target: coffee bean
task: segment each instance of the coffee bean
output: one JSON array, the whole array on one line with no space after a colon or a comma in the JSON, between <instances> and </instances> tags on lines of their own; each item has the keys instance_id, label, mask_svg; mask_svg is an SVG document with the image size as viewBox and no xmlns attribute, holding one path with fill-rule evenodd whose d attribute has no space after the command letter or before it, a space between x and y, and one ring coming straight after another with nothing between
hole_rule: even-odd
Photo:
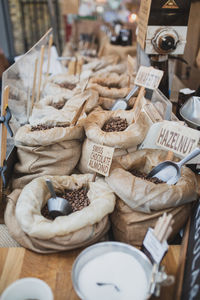
<instances>
[{"instance_id":1,"label":"coffee bean","mask_svg":"<svg viewBox=\"0 0 200 300\"><path fill-rule=\"evenodd\" d=\"M121 88L119 84L117 83L107 83L104 81L99 81L98 84L104 87L106 87L110 89L111 88L119 88L117 89Z\"/></svg>"},{"instance_id":2,"label":"coffee bean","mask_svg":"<svg viewBox=\"0 0 200 300\"><path fill-rule=\"evenodd\" d=\"M46 205L42 208L41 212L42 216L43 216L47 219L53 220L54 218L49 215L49 212L47 204L44 204Z\"/></svg>"},{"instance_id":3,"label":"coffee bean","mask_svg":"<svg viewBox=\"0 0 200 300\"><path fill-rule=\"evenodd\" d=\"M66 103L54 103L50 106L54 106L53 107L59 110L63 108L65 104Z\"/></svg>"},{"instance_id":4,"label":"coffee bean","mask_svg":"<svg viewBox=\"0 0 200 300\"><path fill-rule=\"evenodd\" d=\"M60 87L72 90L77 86L74 84L70 83L66 82L68 83L60 83L59 85Z\"/></svg>"},{"instance_id":5,"label":"coffee bean","mask_svg":"<svg viewBox=\"0 0 200 300\"><path fill-rule=\"evenodd\" d=\"M126 119L122 119L119 117L114 117L116 118L112 118L105 123L102 128L103 131L108 132L116 132L123 131L128 127L128 123Z\"/></svg>"},{"instance_id":6,"label":"coffee bean","mask_svg":"<svg viewBox=\"0 0 200 300\"><path fill-rule=\"evenodd\" d=\"M87 196L87 188L86 190L85 188L86 187L75 190L65 190L63 194L57 195L60 197L64 198L68 200L72 207L72 212L74 212L82 209L90 204L90 202Z\"/></svg>"},{"instance_id":7,"label":"coffee bean","mask_svg":"<svg viewBox=\"0 0 200 300\"><path fill-rule=\"evenodd\" d=\"M131 170L131 173L135 176L143 179L154 183L157 184L164 183L163 181L159 179L154 177L150 178L146 178L147 174L141 172L137 170Z\"/></svg>"},{"instance_id":8,"label":"coffee bean","mask_svg":"<svg viewBox=\"0 0 200 300\"><path fill-rule=\"evenodd\" d=\"M69 127L69 124L58 125L52 126L54 125L46 125L40 124L36 126L31 126L31 131L37 131L46 130L58 127L62 127L64 128Z\"/></svg>"}]
</instances>

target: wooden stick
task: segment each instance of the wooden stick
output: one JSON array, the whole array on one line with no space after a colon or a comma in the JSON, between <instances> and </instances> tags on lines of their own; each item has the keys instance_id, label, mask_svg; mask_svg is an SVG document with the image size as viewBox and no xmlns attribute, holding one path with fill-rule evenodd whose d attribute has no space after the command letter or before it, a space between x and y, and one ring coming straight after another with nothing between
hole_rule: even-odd
<instances>
[{"instance_id":1,"label":"wooden stick","mask_svg":"<svg viewBox=\"0 0 200 300\"><path fill-rule=\"evenodd\" d=\"M86 80L86 81L82 88L81 92L83 93L87 88L89 81L90 77L89 76Z\"/></svg>"},{"instance_id":2,"label":"wooden stick","mask_svg":"<svg viewBox=\"0 0 200 300\"><path fill-rule=\"evenodd\" d=\"M154 228L154 234L157 238L162 222L162 219L163 221L162 217L158 217L160 218L158 219Z\"/></svg>"},{"instance_id":3,"label":"wooden stick","mask_svg":"<svg viewBox=\"0 0 200 300\"><path fill-rule=\"evenodd\" d=\"M7 141L7 129L3 122L2 124L1 122L1 166L2 168L6 159ZM3 91L3 101L1 105L1 116L5 116L6 114L6 109L8 105L9 93L9 86L6 86ZM3 186L2 177L0 180L0 187L1 197L2 195L2 190Z\"/></svg>"},{"instance_id":4,"label":"wooden stick","mask_svg":"<svg viewBox=\"0 0 200 300\"><path fill-rule=\"evenodd\" d=\"M154 230L154 234L157 238L158 239L159 234L162 227L165 221L166 217L166 213L164 213L158 220L156 223Z\"/></svg>"},{"instance_id":5,"label":"wooden stick","mask_svg":"<svg viewBox=\"0 0 200 300\"><path fill-rule=\"evenodd\" d=\"M32 91L31 106L31 113L33 108L35 97L35 91L36 83L37 69L38 63L38 59L37 57L35 61L34 74L33 82Z\"/></svg>"},{"instance_id":6,"label":"wooden stick","mask_svg":"<svg viewBox=\"0 0 200 300\"><path fill-rule=\"evenodd\" d=\"M36 102L38 102L40 98L40 92L42 77L43 62L44 58L44 49L45 49L44 45L41 46L40 59L40 64L39 75L38 86L37 97Z\"/></svg>"},{"instance_id":7,"label":"wooden stick","mask_svg":"<svg viewBox=\"0 0 200 300\"><path fill-rule=\"evenodd\" d=\"M82 57L78 59L76 67L76 74L78 75L79 79L80 82L80 78L82 71L83 62L84 62Z\"/></svg>"},{"instance_id":8,"label":"wooden stick","mask_svg":"<svg viewBox=\"0 0 200 300\"><path fill-rule=\"evenodd\" d=\"M47 70L46 77L50 76L49 75L50 62L51 54L51 49L53 42L53 35L51 34L49 38L48 49L48 55Z\"/></svg>"},{"instance_id":9,"label":"wooden stick","mask_svg":"<svg viewBox=\"0 0 200 300\"><path fill-rule=\"evenodd\" d=\"M145 89L146 88L142 86L140 89L139 93L136 99L134 104L133 109L134 111L136 109L140 101L144 95Z\"/></svg>"},{"instance_id":10,"label":"wooden stick","mask_svg":"<svg viewBox=\"0 0 200 300\"><path fill-rule=\"evenodd\" d=\"M77 111L71 123L72 126L75 126L76 125L78 120L83 113L84 113L87 102L86 98L80 107Z\"/></svg>"},{"instance_id":11,"label":"wooden stick","mask_svg":"<svg viewBox=\"0 0 200 300\"><path fill-rule=\"evenodd\" d=\"M68 67L68 74L71 75L75 75L76 71L76 57L75 57L69 62Z\"/></svg>"},{"instance_id":12,"label":"wooden stick","mask_svg":"<svg viewBox=\"0 0 200 300\"><path fill-rule=\"evenodd\" d=\"M163 218L163 223L162 227L161 227L159 232L157 236L158 240L161 242L163 242L165 240L165 236L169 226L171 226L172 216L170 213L169 215Z\"/></svg>"},{"instance_id":13,"label":"wooden stick","mask_svg":"<svg viewBox=\"0 0 200 300\"><path fill-rule=\"evenodd\" d=\"M97 172L95 172L93 177L92 182L95 182L97 174Z\"/></svg>"}]
</instances>

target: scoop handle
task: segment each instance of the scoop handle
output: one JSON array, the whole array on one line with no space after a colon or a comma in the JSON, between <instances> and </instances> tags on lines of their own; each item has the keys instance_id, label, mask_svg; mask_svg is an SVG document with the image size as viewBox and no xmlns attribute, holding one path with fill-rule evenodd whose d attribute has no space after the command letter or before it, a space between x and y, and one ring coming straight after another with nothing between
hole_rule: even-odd
<instances>
[{"instance_id":1,"label":"scoop handle","mask_svg":"<svg viewBox=\"0 0 200 300\"><path fill-rule=\"evenodd\" d=\"M52 198L56 199L56 197L57 197L53 186L51 180L47 179L45 180L46 182L46 184L51 194Z\"/></svg>"},{"instance_id":2,"label":"scoop handle","mask_svg":"<svg viewBox=\"0 0 200 300\"><path fill-rule=\"evenodd\" d=\"M126 99L124 99L127 103L131 97L136 93L139 88L139 86L134 85L134 86L129 93L125 98Z\"/></svg>"},{"instance_id":3,"label":"scoop handle","mask_svg":"<svg viewBox=\"0 0 200 300\"><path fill-rule=\"evenodd\" d=\"M200 154L200 148L196 148L184 158L179 162L176 164L180 167L186 163L188 161L195 157L199 154Z\"/></svg>"}]
</instances>

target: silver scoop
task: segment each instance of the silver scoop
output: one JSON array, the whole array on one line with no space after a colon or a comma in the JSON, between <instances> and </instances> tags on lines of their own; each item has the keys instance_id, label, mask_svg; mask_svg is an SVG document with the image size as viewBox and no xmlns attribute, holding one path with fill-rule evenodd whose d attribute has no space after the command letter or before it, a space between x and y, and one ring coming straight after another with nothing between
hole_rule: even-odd
<instances>
[{"instance_id":1,"label":"silver scoop","mask_svg":"<svg viewBox=\"0 0 200 300\"><path fill-rule=\"evenodd\" d=\"M140 86L134 86L127 96L125 98L117 99L115 103L114 104L111 109L112 111L119 110L119 109L122 110L126 110L128 106L128 102L131 97L138 91L139 87Z\"/></svg>"},{"instance_id":2,"label":"silver scoop","mask_svg":"<svg viewBox=\"0 0 200 300\"><path fill-rule=\"evenodd\" d=\"M176 184L179 179L181 175L181 167L187 162L198 155L199 153L200 155L200 148L195 148L195 149L179 162L177 163L170 161L166 161L159 164L151 170L151 172L145 177L148 178L155 177L170 185Z\"/></svg>"},{"instance_id":3,"label":"silver scoop","mask_svg":"<svg viewBox=\"0 0 200 300\"><path fill-rule=\"evenodd\" d=\"M53 218L57 218L55 217L67 215L72 212L72 208L70 204L66 199L59 197L57 197L51 181L52 180L46 179L46 183L49 190L51 194L51 198L49 198L47 204L49 212L49 215Z\"/></svg>"}]
</instances>

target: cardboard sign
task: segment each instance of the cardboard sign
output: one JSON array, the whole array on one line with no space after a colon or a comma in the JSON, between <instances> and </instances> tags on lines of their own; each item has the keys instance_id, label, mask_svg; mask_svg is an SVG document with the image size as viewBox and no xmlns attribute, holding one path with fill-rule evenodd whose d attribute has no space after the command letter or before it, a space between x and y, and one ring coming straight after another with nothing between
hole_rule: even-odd
<instances>
[{"instance_id":1,"label":"cardboard sign","mask_svg":"<svg viewBox=\"0 0 200 300\"><path fill-rule=\"evenodd\" d=\"M148 21L150 12L151 4L151 0L143 0L145 1L141 1L139 13L138 33L137 40L143 50L145 46L146 34L148 25Z\"/></svg>"},{"instance_id":2,"label":"cardboard sign","mask_svg":"<svg viewBox=\"0 0 200 300\"><path fill-rule=\"evenodd\" d=\"M144 247L146 248L151 255L154 261L158 264L160 263L163 257L167 251L168 249L168 245L166 241L165 241L162 243L156 238L153 232L153 229L151 228L149 228L143 242Z\"/></svg>"},{"instance_id":3,"label":"cardboard sign","mask_svg":"<svg viewBox=\"0 0 200 300\"><path fill-rule=\"evenodd\" d=\"M156 144L162 148L173 151L175 153L182 156L185 156L190 153L193 149L197 147L200 137L200 133L196 130L183 126L182 126L177 123L176 125L172 125L170 121L165 121L162 126L157 137Z\"/></svg>"},{"instance_id":4,"label":"cardboard sign","mask_svg":"<svg viewBox=\"0 0 200 300\"><path fill-rule=\"evenodd\" d=\"M108 176L109 174L110 167L112 162L113 152L114 154L114 148L101 145L93 143L91 143L91 146L88 164L87 167L92 170L105 176Z\"/></svg>"},{"instance_id":5,"label":"cardboard sign","mask_svg":"<svg viewBox=\"0 0 200 300\"><path fill-rule=\"evenodd\" d=\"M161 80L164 73L162 70L159 70L152 67L141 66L139 69L134 83L137 85L142 86L146 87L144 88L153 89L151 90L157 89L159 85Z\"/></svg>"}]
</instances>

